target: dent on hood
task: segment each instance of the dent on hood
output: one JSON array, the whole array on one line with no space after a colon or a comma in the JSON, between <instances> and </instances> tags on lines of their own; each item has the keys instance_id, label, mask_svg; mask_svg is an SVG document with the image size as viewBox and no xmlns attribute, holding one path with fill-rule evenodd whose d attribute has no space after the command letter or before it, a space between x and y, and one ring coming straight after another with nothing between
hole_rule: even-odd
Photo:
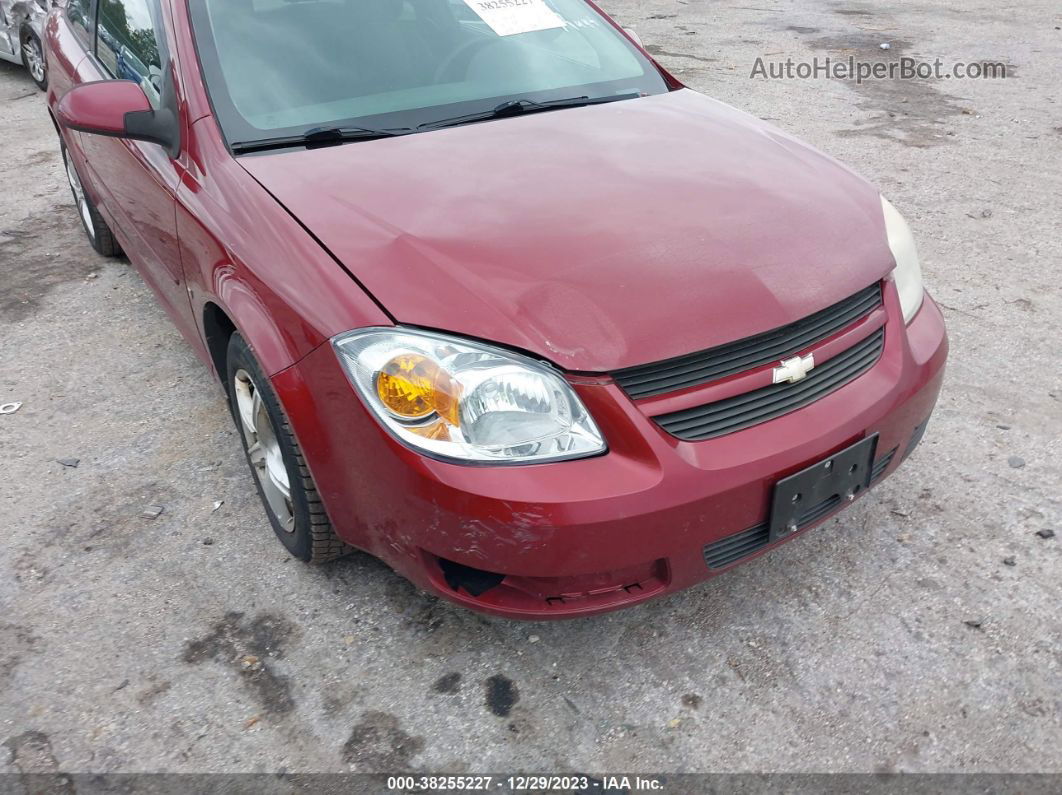
<instances>
[{"instance_id":1,"label":"dent on hood","mask_svg":"<svg viewBox=\"0 0 1062 795\"><path fill-rule=\"evenodd\" d=\"M573 343L578 340L599 340L594 352L609 357L621 357L625 352L622 330L612 317L588 298L586 291L564 282L542 280L534 274L506 267L503 261L494 262L493 266L473 270L446 251L451 241L440 240L437 245L431 239L385 227L393 236L381 245L380 253L408 265L410 269L435 274L426 280L429 285L444 279L461 285L465 301L478 300L478 296L491 296L491 300L482 302L474 311L500 314L502 323L515 321L525 338L541 341L544 352L551 360L575 360L589 352L585 346ZM407 319L416 322L415 318L405 318L401 307L395 310L400 320ZM549 321L564 318L563 329Z\"/></svg>"},{"instance_id":2,"label":"dent on hood","mask_svg":"<svg viewBox=\"0 0 1062 795\"><path fill-rule=\"evenodd\" d=\"M549 360L567 371L597 373L691 353L781 326L825 308L885 276L890 266L878 191L830 157L753 117L697 94L685 91L581 110L544 114L349 146L307 150L240 160L242 165L345 265L396 321L510 345Z\"/></svg>"}]
</instances>

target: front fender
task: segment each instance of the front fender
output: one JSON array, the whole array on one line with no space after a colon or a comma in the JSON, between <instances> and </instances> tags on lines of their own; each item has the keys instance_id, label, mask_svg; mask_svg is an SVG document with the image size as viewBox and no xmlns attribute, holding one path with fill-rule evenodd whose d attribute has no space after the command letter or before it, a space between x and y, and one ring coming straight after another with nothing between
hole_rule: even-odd
<instances>
[{"instance_id":1,"label":"front fender","mask_svg":"<svg viewBox=\"0 0 1062 795\"><path fill-rule=\"evenodd\" d=\"M202 338L211 346L204 313L208 304L215 304L252 347L264 372L270 377L295 363L336 334L366 325L391 325L392 320L366 292L278 202L244 171L220 142L212 118L194 123L183 158L186 170L177 194L177 231L192 308Z\"/></svg>"},{"instance_id":2,"label":"front fender","mask_svg":"<svg viewBox=\"0 0 1062 795\"><path fill-rule=\"evenodd\" d=\"M306 338L296 340L282 330L271 315L265 301L237 276L233 266L223 266L215 271L215 294L212 301L228 318L250 346L266 374L270 376L292 365L320 343L322 339ZM199 313L204 339L208 336L204 325L206 301ZM224 372L217 375L224 380Z\"/></svg>"}]
</instances>

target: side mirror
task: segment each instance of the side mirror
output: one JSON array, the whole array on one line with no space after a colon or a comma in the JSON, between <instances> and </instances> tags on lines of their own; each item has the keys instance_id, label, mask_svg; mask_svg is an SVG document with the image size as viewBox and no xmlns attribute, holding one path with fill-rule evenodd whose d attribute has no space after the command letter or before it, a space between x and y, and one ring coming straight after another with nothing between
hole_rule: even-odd
<instances>
[{"instance_id":1,"label":"side mirror","mask_svg":"<svg viewBox=\"0 0 1062 795\"><path fill-rule=\"evenodd\" d=\"M642 40L638 33L632 28L623 28L624 32L636 43L641 47L644 47Z\"/></svg>"},{"instance_id":2,"label":"side mirror","mask_svg":"<svg viewBox=\"0 0 1062 795\"><path fill-rule=\"evenodd\" d=\"M165 148L174 158L179 150L180 133L176 115L165 107L155 111L140 84L127 80L109 80L80 84L69 90L58 103L56 113L59 123L66 128L85 133L155 143Z\"/></svg>"}]
</instances>

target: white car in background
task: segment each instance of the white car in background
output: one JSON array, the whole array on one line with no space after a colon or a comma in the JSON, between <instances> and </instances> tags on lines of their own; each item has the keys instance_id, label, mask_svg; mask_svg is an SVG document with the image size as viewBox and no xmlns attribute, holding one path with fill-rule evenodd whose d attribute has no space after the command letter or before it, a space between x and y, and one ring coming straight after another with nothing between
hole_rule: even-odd
<instances>
[{"instance_id":1,"label":"white car in background","mask_svg":"<svg viewBox=\"0 0 1062 795\"><path fill-rule=\"evenodd\" d=\"M47 68L42 45L43 28L51 0L0 0L0 60L23 64L33 80L42 91L47 88Z\"/></svg>"}]
</instances>

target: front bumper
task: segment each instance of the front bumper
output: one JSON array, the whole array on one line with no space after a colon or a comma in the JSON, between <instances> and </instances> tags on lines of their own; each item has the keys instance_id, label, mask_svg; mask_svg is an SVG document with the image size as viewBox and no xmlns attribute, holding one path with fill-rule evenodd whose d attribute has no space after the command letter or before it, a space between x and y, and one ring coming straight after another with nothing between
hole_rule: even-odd
<instances>
[{"instance_id":1,"label":"front bumper","mask_svg":"<svg viewBox=\"0 0 1062 795\"><path fill-rule=\"evenodd\" d=\"M876 483L896 469L919 438L939 395L947 352L947 340L942 315L930 297L909 326L890 320L881 359L869 372L811 405L774 420L709 441L684 443L661 430L608 378L570 379L609 441L608 455L552 464L510 467L461 466L428 459L400 445L367 413L327 345L274 378L338 535L351 544L374 554L422 588L473 609L513 618L536 619L564 618L604 612L689 587L768 550L773 544L729 543L746 553L730 560L709 554L715 544L763 526L776 482L877 432ZM889 318L899 316L894 289L887 298ZM785 541L817 525L837 511L831 509Z\"/></svg>"}]
</instances>

